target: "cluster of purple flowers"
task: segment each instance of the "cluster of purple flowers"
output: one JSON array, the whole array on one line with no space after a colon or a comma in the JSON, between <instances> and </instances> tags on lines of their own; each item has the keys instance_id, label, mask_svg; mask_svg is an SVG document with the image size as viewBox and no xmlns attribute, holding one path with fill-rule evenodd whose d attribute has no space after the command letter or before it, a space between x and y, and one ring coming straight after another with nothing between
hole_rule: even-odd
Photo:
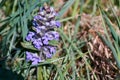
<instances>
[{"instance_id":1,"label":"cluster of purple flowers","mask_svg":"<svg viewBox=\"0 0 120 80\"><path fill-rule=\"evenodd\" d=\"M27 61L31 61L33 65L37 64L45 59L49 58L53 57L52 56L56 51L56 46L51 45L48 43L52 40L54 40L58 41L59 39L59 33L54 30L54 28L59 28L61 26L60 22L55 20L55 18L57 15L56 11L52 8L54 7L43 6L45 7L41 7L37 15L35 17L34 15L33 24L33 28L32 26L33 31L29 31L28 35L26 36L26 40L32 43L32 45L40 52L38 53L32 53L27 51L26 53L26 57Z\"/></svg>"}]
</instances>

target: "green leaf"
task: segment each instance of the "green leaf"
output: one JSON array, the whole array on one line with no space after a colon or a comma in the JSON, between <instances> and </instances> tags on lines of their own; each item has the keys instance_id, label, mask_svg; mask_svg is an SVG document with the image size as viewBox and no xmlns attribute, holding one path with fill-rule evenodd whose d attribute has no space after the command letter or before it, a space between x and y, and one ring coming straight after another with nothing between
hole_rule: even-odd
<instances>
[{"instance_id":1,"label":"green leaf","mask_svg":"<svg viewBox=\"0 0 120 80\"><path fill-rule=\"evenodd\" d=\"M58 45L58 41L56 40L53 40L49 41L49 44L55 46L56 46Z\"/></svg>"},{"instance_id":2,"label":"green leaf","mask_svg":"<svg viewBox=\"0 0 120 80\"><path fill-rule=\"evenodd\" d=\"M110 31L112 35L114 40L118 43L118 36L114 28L110 22L109 18L107 16L103 10L101 10L103 17L106 23L110 29Z\"/></svg>"},{"instance_id":3,"label":"green leaf","mask_svg":"<svg viewBox=\"0 0 120 80\"><path fill-rule=\"evenodd\" d=\"M56 18L61 18L64 14L71 6L74 2L76 0L68 0L65 5L64 5L59 13L59 16Z\"/></svg>"},{"instance_id":4,"label":"green leaf","mask_svg":"<svg viewBox=\"0 0 120 80\"><path fill-rule=\"evenodd\" d=\"M25 49L36 50L37 52L37 49L33 47L35 46L31 45L33 44L29 42L21 42L22 47L27 48Z\"/></svg>"},{"instance_id":5,"label":"green leaf","mask_svg":"<svg viewBox=\"0 0 120 80\"><path fill-rule=\"evenodd\" d=\"M43 72L42 66L38 66L40 67L37 67L37 76L38 80L43 80L43 74L42 76Z\"/></svg>"}]
</instances>

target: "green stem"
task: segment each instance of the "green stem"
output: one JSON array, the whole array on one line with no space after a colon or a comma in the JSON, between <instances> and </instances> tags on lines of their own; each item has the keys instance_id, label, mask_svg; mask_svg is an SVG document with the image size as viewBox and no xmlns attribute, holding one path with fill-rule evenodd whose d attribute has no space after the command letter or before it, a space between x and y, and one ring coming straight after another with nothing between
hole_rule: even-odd
<instances>
[{"instance_id":1,"label":"green stem","mask_svg":"<svg viewBox=\"0 0 120 80\"><path fill-rule=\"evenodd\" d=\"M38 66L37 69L37 80L43 80L42 71L42 66Z\"/></svg>"}]
</instances>

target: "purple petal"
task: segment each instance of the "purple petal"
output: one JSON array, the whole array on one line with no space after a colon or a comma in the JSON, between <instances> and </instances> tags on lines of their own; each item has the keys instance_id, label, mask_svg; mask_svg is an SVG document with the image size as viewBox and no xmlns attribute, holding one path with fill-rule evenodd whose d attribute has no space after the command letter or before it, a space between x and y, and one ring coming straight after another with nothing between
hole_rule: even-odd
<instances>
[{"instance_id":1,"label":"purple petal","mask_svg":"<svg viewBox=\"0 0 120 80\"><path fill-rule=\"evenodd\" d=\"M39 11L40 10L41 13L44 9L44 7L40 7Z\"/></svg>"},{"instance_id":2,"label":"purple petal","mask_svg":"<svg viewBox=\"0 0 120 80\"><path fill-rule=\"evenodd\" d=\"M58 32L54 31L50 31L49 34L48 32L50 40L59 40L59 36L60 37ZM51 36L52 36L52 37L51 38Z\"/></svg>"},{"instance_id":3,"label":"purple petal","mask_svg":"<svg viewBox=\"0 0 120 80\"><path fill-rule=\"evenodd\" d=\"M56 21L56 26L59 28L61 25L62 24L58 21Z\"/></svg>"},{"instance_id":4,"label":"purple petal","mask_svg":"<svg viewBox=\"0 0 120 80\"><path fill-rule=\"evenodd\" d=\"M40 50L42 45L43 45L41 39L40 38L33 41L33 43L34 47Z\"/></svg>"},{"instance_id":5,"label":"purple petal","mask_svg":"<svg viewBox=\"0 0 120 80\"><path fill-rule=\"evenodd\" d=\"M32 53L27 51L26 54L26 60L28 61L32 60Z\"/></svg>"},{"instance_id":6,"label":"purple petal","mask_svg":"<svg viewBox=\"0 0 120 80\"><path fill-rule=\"evenodd\" d=\"M56 24L56 22L54 21L52 21L50 22L52 26L55 26Z\"/></svg>"},{"instance_id":7,"label":"purple petal","mask_svg":"<svg viewBox=\"0 0 120 80\"><path fill-rule=\"evenodd\" d=\"M35 21L32 22L32 23L34 27L37 27L39 24Z\"/></svg>"},{"instance_id":8,"label":"purple petal","mask_svg":"<svg viewBox=\"0 0 120 80\"><path fill-rule=\"evenodd\" d=\"M45 18L39 15L35 15L37 16L34 16L34 21L41 20L43 20Z\"/></svg>"},{"instance_id":9,"label":"purple petal","mask_svg":"<svg viewBox=\"0 0 120 80\"><path fill-rule=\"evenodd\" d=\"M46 22L45 25L48 26L51 24L48 22Z\"/></svg>"},{"instance_id":10,"label":"purple petal","mask_svg":"<svg viewBox=\"0 0 120 80\"><path fill-rule=\"evenodd\" d=\"M26 37L27 42L28 41L32 41L34 39L32 37L36 34L33 32L29 32L27 36Z\"/></svg>"},{"instance_id":11,"label":"purple petal","mask_svg":"<svg viewBox=\"0 0 120 80\"><path fill-rule=\"evenodd\" d=\"M46 45L50 44L49 43L48 39L44 39L46 40L43 40L43 43Z\"/></svg>"},{"instance_id":12,"label":"purple petal","mask_svg":"<svg viewBox=\"0 0 120 80\"><path fill-rule=\"evenodd\" d=\"M53 33L55 40L59 40L59 33L57 32L55 32Z\"/></svg>"},{"instance_id":13,"label":"purple petal","mask_svg":"<svg viewBox=\"0 0 120 80\"><path fill-rule=\"evenodd\" d=\"M56 51L56 47L49 46L50 52L50 53L54 54Z\"/></svg>"},{"instance_id":14,"label":"purple petal","mask_svg":"<svg viewBox=\"0 0 120 80\"><path fill-rule=\"evenodd\" d=\"M56 12L55 11L53 7L50 7L50 11L52 12Z\"/></svg>"},{"instance_id":15,"label":"purple petal","mask_svg":"<svg viewBox=\"0 0 120 80\"><path fill-rule=\"evenodd\" d=\"M46 57L48 58L51 58L52 56L52 54L48 53L46 53Z\"/></svg>"},{"instance_id":16,"label":"purple petal","mask_svg":"<svg viewBox=\"0 0 120 80\"><path fill-rule=\"evenodd\" d=\"M38 13L43 16L45 15L45 13L41 11L41 12Z\"/></svg>"},{"instance_id":17,"label":"purple petal","mask_svg":"<svg viewBox=\"0 0 120 80\"><path fill-rule=\"evenodd\" d=\"M43 53L45 54L46 58L51 58L52 56L52 54L50 53L48 48L46 47L42 48L44 49Z\"/></svg>"},{"instance_id":18,"label":"purple petal","mask_svg":"<svg viewBox=\"0 0 120 80\"><path fill-rule=\"evenodd\" d=\"M32 65L37 65L38 63L38 61L34 61L33 60Z\"/></svg>"},{"instance_id":19,"label":"purple petal","mask_svg":"<svg viewBox=\"0 0 120 80\"><path fill-rule=\"evenodd\" d=\"M35 30L38 34L39 33L41 32L41 29L38 27L36 27Z\"/></svg>"}]
</instances>

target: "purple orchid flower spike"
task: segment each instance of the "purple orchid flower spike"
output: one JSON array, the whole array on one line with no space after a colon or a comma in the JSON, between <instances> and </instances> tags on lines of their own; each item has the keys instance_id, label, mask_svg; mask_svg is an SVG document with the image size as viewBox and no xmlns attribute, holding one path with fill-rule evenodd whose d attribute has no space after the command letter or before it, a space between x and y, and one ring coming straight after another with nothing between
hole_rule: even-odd
<instances>
[{"instance_id":1,"label":"purple orchid flower spike","mask_svg":"<svg viewBox=\"0 0 120 80\"><path fill-rule=\"evenodd\" d=\"M55 16L56 17L58 13L55 11L53 7L45 6L43 7L41 7L38 13L38 14L33 17L33 31L30 31L26 37L26 41L31 42L34 48L36 48L38 51L38 53L26 52L26 60L31 62L33 66L34 65L35 65L39 63L48 58L52 58L53 54L57 53L56 52L57 47L49 44L50 41L54 40L59 41L59 37L60 37L59 33L54 30L54 28L58 28L62 25L61 24L60 22L55 20Z\"/></svg>"}]
</instances>

